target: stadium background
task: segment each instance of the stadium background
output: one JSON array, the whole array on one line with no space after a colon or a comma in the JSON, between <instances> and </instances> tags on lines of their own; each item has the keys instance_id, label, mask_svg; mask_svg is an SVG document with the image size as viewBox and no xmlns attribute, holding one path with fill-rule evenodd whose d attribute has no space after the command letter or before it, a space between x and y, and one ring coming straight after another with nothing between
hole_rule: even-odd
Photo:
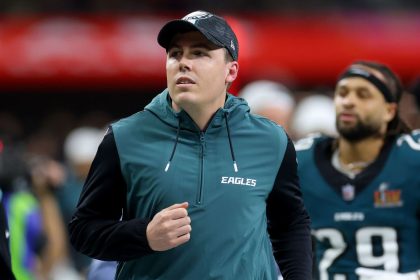
<instances>
[{"instance_id":1,"label":"stadium background","mask_svg":"<svg viewBox=\"0 0 420 280\"><path fill-rule=\"evenodd\" d=\"M69 129L82 124L101 126L114 119L128 115L142 108L154 95L165 87L164 52L156 43L156 33L167 19L198 9L204 9L222 14L229 20L238 34L240 45L240 76L231 89L235 93L248 82L259 79L271 79L285 84L298 96L301 91L330 92L339 73L347 64L358 59L378 60L391 66L400 76L407 88L420 73L420 1L378 1L370 0L348 1L276 1L272 0L254 1L171 1L167 0L151 1L116 0L98 1L67 0L63 1L4 0L0 4L0 128L16 139L37 142L33 146L54 157L61 157L60 145Z\"/></svg>"}]
</instances>

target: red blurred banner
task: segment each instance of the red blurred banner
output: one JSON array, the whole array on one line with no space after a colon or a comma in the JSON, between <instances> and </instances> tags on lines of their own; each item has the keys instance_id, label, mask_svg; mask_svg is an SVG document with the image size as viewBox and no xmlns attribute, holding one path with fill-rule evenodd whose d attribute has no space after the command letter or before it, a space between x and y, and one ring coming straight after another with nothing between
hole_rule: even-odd
<instances>
[{"instance_id":1,"label":"red blurred banner","mask_svg":"<svg viewBox=\"0 0 420 280\"><path fill-rule=\"evenodd\" d=\"M159 29L169 18L164 16L130 15L112 17L42 16L30 18L0 18L0 89L39 88L59 87L64 88L101 88L105 87L120 88L165 88L165 51L157 44L156 37ZM240 80L235 84L239 85L255 79L268 78L283 81L287 84L311 86L330 85L345 66L357 59L377 60L390 65L406 82L420 74L420 14L372 15L366 14L330 15L299 15L299 17L225 15L238 35L240 46Z\"/></svg>"}]
</instances>

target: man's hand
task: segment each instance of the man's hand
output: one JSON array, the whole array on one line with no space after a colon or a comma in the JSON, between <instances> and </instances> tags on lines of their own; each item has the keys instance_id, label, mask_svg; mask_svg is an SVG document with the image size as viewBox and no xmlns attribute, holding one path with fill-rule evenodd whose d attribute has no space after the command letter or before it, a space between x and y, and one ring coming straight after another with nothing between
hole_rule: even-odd
<instances>
[{"instance_id":1,"label":"man's hand","mask_svg":"<svg viewBox=\"0 0 420 280\"><path fill-rule=\"evenodd\" d=\"M360 278L360 280L419 280L419 272L402 273L390 272L382 270L372 269L362 267L358 267L355 272Z\"/></svg>"},{"instance_id":2,"label":"man's hand","mask_svg":"<svg viewBox=\"0 0 420 280\"><path fill-rule=\"evenodd\" d=\"M163 251L171 249L185 243L190 239L191 225L190 226L191 220L187 213L188 201L180 204L175 204L158 212L153 218L147 226L146 233L149 245L154 251Z\"/></svg>"}]
</instances>

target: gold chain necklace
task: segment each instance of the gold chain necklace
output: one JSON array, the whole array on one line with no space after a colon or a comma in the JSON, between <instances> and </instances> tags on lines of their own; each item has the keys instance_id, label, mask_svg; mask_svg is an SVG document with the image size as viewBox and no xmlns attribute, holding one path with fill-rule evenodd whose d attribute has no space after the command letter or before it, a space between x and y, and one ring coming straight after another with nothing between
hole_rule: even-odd
<instances>
[{"instance_id":1,"label":"gold chain necklace","mask_svg":"<svg viewBox=\"0 0 420 280\"><path fill-rule=\"evenodd\" d=\"M338 149L334 151L333 156L333 163L334 161L335 165L338 165L339 169L353 173L359 173L373 162L374 161L360 161L348 163L342 163L340 159L339 158L339 153Z\"/></svg>"}]
</instances>

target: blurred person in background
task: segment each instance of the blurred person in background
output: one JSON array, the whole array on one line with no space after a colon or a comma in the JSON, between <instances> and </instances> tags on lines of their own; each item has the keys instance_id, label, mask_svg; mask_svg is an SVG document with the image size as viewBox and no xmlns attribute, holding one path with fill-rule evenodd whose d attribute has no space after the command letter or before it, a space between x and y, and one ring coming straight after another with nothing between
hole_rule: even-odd
<instances>
[{"instance_id":1,"label":"blurred person in background","mask_svg":"<svg viewBox=\"0 0 420 280\"><path fill-rule=\"evenodd\" d=\"M63 148L66 165L66 178L64 182L55 192L61 212L63 216L65 224L69 223L74 212L83 187L84 182L88 175L89 170L100 143L103 138L105 131L96 127L86 126L78 127L70 131L65 139ZM90 264L92 259L76 251L68 242L69 247L73 262L78 271L85 275ZM67 231L65 236L68 236Z\"/></svg>"},{"instance_id":2,"label":"blurred person in background","mask_svg":"<svg viewBox=\"0 0 420 280\"><path fill-rule=\"evenodd\" d=\"M15 278L12 269L10 253L9 242L9 238L10 236L8 226L8 221L2 201L3 193L0 187L0 274L2 279L9 280L15 280ZM0 141L0 147L2 142ZM1 154L2 147L0 149Z\"/></svg>"},{"instance_id":3,"label":"blurred person in background","mask_svg":"<svg viewBox=\"0 0 420 280\"><path fill-rule=\"evenodd\" d=\"M269 119L284 127L284 128L290 135L290 120L294 110L295 104L294 98L290 90L283 85L277 82L266 80L257 80L259 81L254 81L248 84L240 90L238 96L246 100L252 113L260 115Z\"/></svg>"},{"instance_id":4,"label":"blurred person in background","mask_svg":"<svg viewBox=\"0 0 420 280\"><path fill-rule=\"evenodd\" d=\"M335 112L333 99L326 95L316 94L312 94L302 98L298 103L293 114L291 122L291 132L294 137L294 141L300 139L309 135L318 133L330 136L334 136L337 135L335 124Z\"/></svg>"},{"instance_id":5,"label":"blurred person in background","mask_svg":"<svg viewBox=\"0 0 420 280\"><path fill-rule=\"evenodd\" d=\"M166 49L167 89L155 97L145 110L112 124L100 145L82 192L77 208L69 227L72 244L80 251L94 258L119 261L116 279L266 279L277 279L276 260L287 280L308 280L311 274L311 252L310 221L303 204L297 176L296 156L293 144L283 129L272 121L249 113L249 108L244 100L227 93L229 87L238 75L238 42L233 30L223 18L203 11L196 11L180 19L167 22L159 32L158 43Z\"/></svg>"},{"instance_id":6,"label":"blurred person in background","mask_svg":"<svg viewBox=\"0 0 420 280\"><path fill-rule=\"evenodd\" d=\"M335 138L321 136L306 138L297 142L296 147L298 153L299 173L304 199L312 219L313 233L316 240L316 279L379 280L418 280L420 270L420 134L410 130L400 118L398 107L403 91L398 77L385 65L373 62L360 61L350 65L339 78L335 90L334 101L336 113L336 124L339 136Z\"/></svg>"},{"instance_id":7,"label":"blurred person in background","mask_svg":"<svg viewBox=\"0 0 420 280\"><path fill-rule=\"evenodd\" d=\"M10 247L13 271L17 279L32 279L71 280L78 279L72 269L64 265L68 261L64 227L55 199L51 191L51 185L58 185L63 175L60 168L53 160L37 160L36 163L27 156L23 147L13 144L5 144L0 157L0 185L3 191L3 201L9 221Z\"/></svg>"},{"instance_id":8,"label":"blurred person in background","mask_svg":"<svg viewBox=\"0 0 420 280\"><path fill-rule=\"evenodd\" d=\"M56 280L78 280L82 278L80 277L74 268L70 258L68 247L68 236L63 218L60 211L59 204L55 196L55 192L60 188L64 181L66 176L64 168L60 162L43 155L35 155L31 154L27 156L30 169L32 188L38 200L42 215L43 225L47 241L45 245L43 256L44 274L47 274L47 279Z\"/></svg>"},{"instance_id":9,"label":"blurred person in background","mask_svg":"<svg viewBox=\"0 0 420 280\"><path fill-rule=\"evenodd\" d=\"M7 143L1 142L0 161L0 186L2 193L2 203L5 209L9 227L10 245L10 253L13 273L18 280L46 279L45 264L43 260L46 244L46 236L43 227L42 215L39 202L33 193L30 184L30 171L25 161L22 149L14 144L14 148L8 141Z\"/></svg>"}]
</instances>

